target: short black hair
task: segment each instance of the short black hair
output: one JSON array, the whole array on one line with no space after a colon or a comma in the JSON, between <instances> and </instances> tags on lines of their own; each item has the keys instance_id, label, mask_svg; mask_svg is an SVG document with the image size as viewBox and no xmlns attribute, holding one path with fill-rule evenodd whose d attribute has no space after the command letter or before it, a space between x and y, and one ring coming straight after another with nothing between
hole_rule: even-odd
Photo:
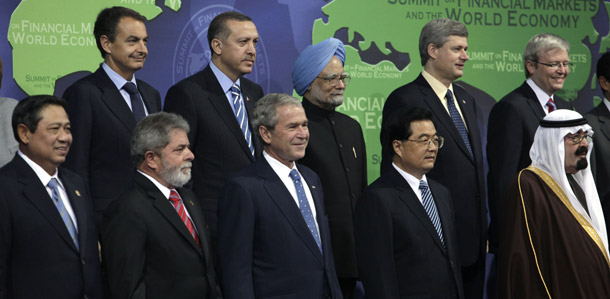
<instances>
[{"instance_id":1,"label":"short black hair","mask_svg":"<svg viewBox=\"0 0 610 299\"><path fill-rule=\"evenodd\" d=\"M19 137L17 129L18 125L23 124L28 128L30 132L34 133L40 120L42 119L41 112L44 108L50 105L54 105L61 106L65 110L67 103L65 100L51 95L35 95L24 98L19 102L14 109L12 116L12 126L14 137L18 143L22 143Z\"/></svg>"},{"instance_id":2,"label":"short black hair","mask_svg":"<svg viewBox=\"0 0 610 299\"><path fill-rule=\"evenodd\" d=\"M103 58L105 59L106 53L102 47L100 40L102 35L106 35L111 42L114 42L116 38L118 24L122 18L127 17L132 18L143 23L146 23L146 18L134 10L125 7L117 6L103 9L98 15L94 27L94 34L97 46Z\"/></svg>"},{"instance_id":3,"label":"short black hair","mask_svg":"<svg viewBox=\"0 0 610 299\"><path fill-rule=\"evenodd\" d=\"M603 77L608 81L610 82L610 52L605 52L600 58L597 63L597 70L596 68L597 76L598 78ZM608 89L603 91L608 92Z\"/></svg>"},{"instance_id":4,"label":"short black hair","mask_svg":"<svg viewBox=\"0 0 610 299\"><path fill-rule=\"evenodd\" d=\"M213 39L217 38L223 41L231 34L230 30L226 25L226 21L233 20L242 22L247 21L253 22L251 18L241 13L234 11L228 11L220 14L215 17L211 22L209 26L207 36L210 49L213 56L214 54L211 43Z\"/></svg>"},{"instance_id":5,"label":"short black hair","mask_svg":"<svg viewBox=\"0 0 610 299\"><path fill-rule=\"evenodd\" d=\"M409 138L413 132L411 129L411 123L415 121L426 120L432 121L432 113L426 109L418 107L403 107L390 115L387 120L384 120L381 130L380 137L382 148L382 153L383 157L392 160L394 153L392 144L394 140L404 140Z\"/></svg>"}]
</instances>

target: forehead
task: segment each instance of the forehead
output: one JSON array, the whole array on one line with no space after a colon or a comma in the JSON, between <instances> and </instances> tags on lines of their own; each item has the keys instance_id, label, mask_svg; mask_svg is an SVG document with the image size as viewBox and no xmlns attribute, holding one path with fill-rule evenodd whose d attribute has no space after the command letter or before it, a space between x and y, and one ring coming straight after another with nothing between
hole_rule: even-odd
<instances>
[{"instance_id":1,"label":"forehead","mask_svg":"<svg viewBox=\"0 0 610 299\"><path fill-rule=\"evenodd\" d=\"M67 122L67 114L62 106L53 104L49 104L41 108L39 112L40 118L41 116L41 121L48 122L54 122L63 121Z\"/></svg>"},{"instance_id":2,"label":"forehead","mask_svg":"<svg viewBox=\"0 0 610 299\"><path fill-rule=\"evenodd\" d=\"M123 33L130 34L128 35L133 35L133 32L137 32L140 31L146 33L146 28L144 23L140 21L130 17L122 17L117 25L117 35Z\"/></svg>"},{"instance_id":3,"label":"forehead","mask_svg":"<svg viewBox=\"0 0 610 299\"><path fill-rule=\"evenodd\" d=\"M181 129L173 129L170 133L170 144L177 144L175 143L184 144L188 144L189 142L188 137L185 131Z\"/></svg>"},{"instance_id":4,"label":"forehead","mask_svg":"<svg viewBox=\"0 0 610 299\"><path fill-rule=\"evenodd\" d=\"M458 46L467 47L468 43L467 42L467 37L464 36L450 35L447 39L444 45L442 46L455 47L453 46Z\"/></svg>"},{"instance_id":5,"label":"forehead","mask_svg":"<svg viewBox=\"0 0 610 299\"><path fill-rule=\"evenodd\" d=\"M568 61L569 59L568 51L563 49L555 48L552 49L539 52L539 59L541 60L545 59L552 62L557 61Z\"/></svg>"},{"instance_id":6,"label":"forehead","mask_svg":"<svg viewBox=\"0 0 610 299\"><path fill-rule=\"evenodd\" d=\"M289 104L285 105L277 106L278 123L282 123L301 122L307 119L306 118L303 108L300 106Z\"/></svg>"},{"instance_id":7,"label":"forehead","mask_svg":"<svg viewBox=\"0 0 610 299\"><path fill-rule=\"evenodd\" d=\"M247 35L253 35L258 36L257 30L256 27L253 22L249 21L227 20L225 24L226 28L229 30L230 34L229 36L233 36L238 35L236 36Z\"/></svg>"},{"instance_id":8,"label":"forehead","mask_svg":"<svg viewBox=\"0 0 610 299\"><path fill-rule=\"evenodd\" d=\"M329 62L324 68L321 72L320 74L324 76L324 75L335 74L339 75L344 73L344 68L341 61L338 57L334 56L333 56Z\"/></svg>"},{"instance_id":9,"label":"forehead","mask_svg":"<svg viewBox=\"0 0 610 299\"><path fill-rule=\"evenodd\" d=\"M434 125L431 120L415 120L417 121L412 121L410 125L410 128L412 132L412 136L416 137L420 135L432 135L436 134L436 130Z\"/></svg>"}]
</instances>

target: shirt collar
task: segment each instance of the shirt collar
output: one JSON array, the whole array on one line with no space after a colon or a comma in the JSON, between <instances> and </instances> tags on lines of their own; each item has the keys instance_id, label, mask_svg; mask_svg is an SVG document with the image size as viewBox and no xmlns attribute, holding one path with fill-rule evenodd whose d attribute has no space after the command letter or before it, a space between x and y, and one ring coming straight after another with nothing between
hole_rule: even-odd
<instances>
[{"instance_id":1,"label":"shirt collar","mask_svg":"<svg viewBox=\"0 0 610 299\"><path fill-rule=\"evenodd\" d=\"M549 98L553 98L554 101L554 95L549 96L546 92L541 89L533 80L531 77L526 80L527 84L531 87L535 94L541 106L546 113L547 109L545 109L545 108Z\"/></svg>"},{"instance_id":2,"label":"shirt collar","mask_svg":"<svg viewBox=\"0 0 610 299\"><path fill-rule=\"evenodd\" d=\"M296 167L296 163L294 163L292 168L290 168L283 164L278 160L271 156L265 151L263 151L263 155L271 167L276 173L278 176L283 177L289 177L292 169L297 169L298 172L298 170Z\"/></svg>"},{"instance_id":3,"label":"shirt collar","mask_svg":"<svg viewBox=\"0 0 610 299\"><path fill-rule=\"evenodd\" d=\"M417 192L419 189L420 181L422 180L428 183L425 175L423 175L421 180L408 173L401 169L393 162L392 161L392 165L398 172L407 182L412 189L413 189L416 194L420 194Z\"/></svg>"},{"instance_id":4,"label":"shirt collar","mask_svg":"<svg viewBox=\"0 0 610 299\"><path fill-rule=\"evenodd\" d=\"M604 96L603 104L605 104L608 110L609 112L610 110L610 101L606 98Z\"/></svg>"},{"instance_id":5,"label":"shirt collar","mask_svg":"<svg viewBox=\"0 0 610 299\"><path fill-rule=\"evenodd\" d=\"M155 179L147 174L143 172L138 169L137 171L144 176L150 180L159 190L165 197L167 199L169 199L170 194L171 190L165 186L163 185Z\"/></svg>"},{"instance_id":6,"label":"shirt collar","mask_svg":"<svg viewBox=\"0 0 610 299\"><path fill-rule=\"evenodd\" d=\"M54 174L53 175L49 175L42 167L25 155L21 150L18 150L18 153L32 169L40 180L44 186L47 186L49 182L52 178L55 178L63 188L63 186L61 182L58 177L58 170L56 169Z\"/></svg>"},{"instance_id":7,"label":"shirt collar","mask_svg":"<svg viewBox=\"0 0 610 299\"><path fill-rule=\"evenodd\" d=\"M329 117L335 114L335 110L330 110L324 109L318 106L317 106L307 99L303 97L302 104L304 109L308 114L310 113L324 117ZM308 119L312 115L307 115Z\"/></svg>"},{"instance_id":8,"label":"shirt collar","mask_svg":"<svg viewBox=\"0 0 610 299\"><path fill-rule=\"evenodd\" d=\"M211 60L209 66L220 84L222 89L225 93L228 92L234 83L238 85L241 89L240 80L239 78L235 83L215 65Z\"/></svg>"},{"instance_id":9,"label":"shirt collar","mask_svg":"<svg viewBox=\"0 0 610 299\"><path fill-rule=\"evenodd\" d=\"M102 62L102 67L111 80L117 88L119 90L121 90L125 84L125 83L130 82L134 83L137 87L136 79L135 78L135 74L133 75L131 80L129 81L126 80L116 72L113 70L104 62L103 64Z\"/></svg>"},{"instance_id":10,"label":"shirt collar","mask_svg":"<svg viewBox=\"0 0 610 299\"><path fill-rule=\"evenodd\" d=\"M439 99L444 99L446 95L447 91L447 89L451 90L452 94L454 94L454 99L455 97L452 82L449 86L449 88L445 87L444 84L430 74L424 70L422 70L422 75L431 87Z\"/></svg>"}]
</instances>

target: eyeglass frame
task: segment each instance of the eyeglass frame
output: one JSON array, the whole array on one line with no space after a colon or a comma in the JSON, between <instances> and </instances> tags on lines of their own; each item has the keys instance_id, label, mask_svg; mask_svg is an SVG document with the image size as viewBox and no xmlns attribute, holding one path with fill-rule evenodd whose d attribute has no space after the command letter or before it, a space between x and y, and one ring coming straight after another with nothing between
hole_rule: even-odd
<instances>
[{"instance_id":1,"label":"eyeglass frame","mask_svg":"<svg viewBox=\"0 0 610 299\"><path fill-rule=\"evenodd\" d=\"M591 143L592 137L590 136L588 131L586 131L581 134L573 134L573 136L566 135L565 138L569 139L572 143L573 145L577 145L581 143L583 140L583 139L587 138L587 142L590 143Z\"/></svg>"},{"instance_id":2,"label":"eyeglass frame","mask_svg":"<svg viewBox=\"0 0 610 299\"><path fill-rule=\"evenodd\" d=\"M317 78L326 81L326 84L332 87L336 87L339 83L339 80L343 82L345 86L347 86L351 80L351 76L348 75L350 74L345 73L341 75L339 75L333 74L331 78L325 77L315 77Z\"/></svg>"},{"instance_id":3,"label":"eyeglass frame","mask_svg":"<svg viewBox=\"0 0 610 299\"><path fill-rule=\"evenodd\" d=\"M435 135L436 139L435 138L423 137L417 140L407 139L403 139L403 141L409 141L418 143L420 146L428 148L429 146L433 144L439 149L443 147L444 143L444 137L437 135ZM437 142L437 144L434 144L435 139ZM429 138L429 140L423 140L426 139Z\"/></svg>"},{"instance_id":4,"label":"eyeglass frame","mask_svg":"<svg viewBox=\"0 0 610 299\"><path fill-rule=\"evenodd\" d=\"M564 66L562 67L568 69L571 67L574 67L574 64L570 62L562 62L544 63L539 61L533 60L529 60L535 63L543 65L548 67L554 69L558 70L560 66Z\"/></svg>"}]
</instances>

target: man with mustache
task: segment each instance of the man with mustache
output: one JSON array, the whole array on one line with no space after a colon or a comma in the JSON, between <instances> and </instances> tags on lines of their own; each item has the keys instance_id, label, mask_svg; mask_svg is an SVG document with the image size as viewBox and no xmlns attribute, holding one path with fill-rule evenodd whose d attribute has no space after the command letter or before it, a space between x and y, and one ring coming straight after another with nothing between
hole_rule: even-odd
<instances>
[{"instance_id":1,"label":"man with mustache","mask_svg":"<svg viewBox=\"0 0 610 299\"><path fill-rule=\"evenodd\" d=\"M431 111L438 134L445 138L444 148L439 149L439 155L434 168L427 175L449 189L455 210L458 247L462 268L465 298L482 298L485 274L485 264L487 233L487 217L486 196L482 149L480 132L477 123L478 118L475 100L464 88L453 82L462 77L465 63L470 59L467 53L468 45L468 32L464 24L453 20L443 18L429 21L422 29L419 41L419 51L423 68L421 74L412 82L398 88L389 95L383 109L383 122L401 107L419 107ZM381 174L391 168L392 156L383 156L392 151L383 147L392 145L386 142L382 147L382 157Z\"/></svg>"},{"instance_id":2,"label":"man with mustache","mask_svg":"<svg viewBox=\"0 0 610 299\"><path fill-rule=\"evenodd\" d=\"M366 296L370 298L398 299L415 297L422 298L469 298L464 296L458 254L453 205L449 191L425 175L434 168L439 149L444 146L444 138L438 135L430 111L417 107L403 107L386 119L381 132L381 142L385 145L386 155L392 157L392 165L380 177L367 188L356 207L354 221L360 276L363 282Z\"/></svg>"},{"instance_id":3,"label":"man with mustache","mask_svg":"<svg viewBox=\"0 0 610 299\"><path fill-rule=\"evenodd\" d=\"M194 152L198 158L193 165L193 180L191 186L202 208L206 223L210 230L212 242L216 244L217 208L218 200L222 187L229 178L255 161L261 153L262 146L253 133L250 123L252 110L255 102L264 95L261 87L243 76L252 72L256 56L256 47L259 37L256 27L251 18L238 12L230 11L218 15L210 23L207 36L211 53L211 61L205 69L179 82L168 90L163 110L181 115L189 122L191 129L189 137Z\"/></svg>"},{"instance_id":4,"label":"man with mustache","mask_svg":"<svg viewBox=\"0 0 610 299\"><path fill-rule=\"evenodd\" d=\"M353 210L359 197L367 184L366 161L366 151L361 125L350 117L334 110L343 103L344 92L350 78L343 68L345 61L345 46L339 39L329 38L319 43L308 46L299 56L293 68L292 79L295 91L303 97L302 105L308 119L308 126L311 137L304 158L298 162L309 167L319 175L323 186L326 210L328 214L332 246L338 275L344 298L353 298L358 272L353 232Z\"/></svg>"},{"instance_id":5,"label":"man with mustache","mask_svg":"<svg viewBox=\"0 0 610 299\"><path fill-rule=\"evenodd\" d=\"M495 104L490 112L487 137L487 159L489 166L488 180L489 206L491 219L490 230L490 251L497 253L497 206L506 196L506 190L517 173L531 163L529 152L536 130L541 119L556 109L572 109L572 105L554 94L561 89L570 71L569 52L569 43L558 35L543 33L532 37L527 44L523 56L526 81Z\"/></svg>"},{"instance_id":6,"label":"man with mustache","mask_svg":"<svg viewBox=\"0 0 610 299\"><path fill-rule=\"evenodd\" d=\"M96 217L99 222L107 205L118 197L121 192L125 190L133 179L134 168L130 161L130 140L133 129L138 121L147 115L162 110L159 92L142 80L136 80L135 72L143 68L148 53L147 46L148 36L145 25L146 19L136 11L123 7L111 7L101 11L95 21L94 34L98 48L104 61L96 72L85 77L76 82L66 90L63 96L68 102L67 112L73 125L74 143L64 166L76 172L87 180L95 206Z\"/></svg>"},{"instance_id":7,"label":"man with mustache","mask_svg":"<svg viewBox=\"0 0 610 299\"><path fill-rule=\"evenodd\" d=\"M574 111L561 109L550 113L542 120L535 134L533 144L530 150L531 165L520 172L509 186L507 196L498 206L499 216L498 279L498 298L610 298L610 266L608 256L608 240L603 212L589 164L590 153L593 146L590 137L593 133L585 118Z\"/></svg>"},{"instance_id":8,"label":"man with mustache","mask_svg":"<svg viewBox=\"0 0 610 299\"><path fill-rule=\"evenodd\" d=\"M109 206L104 216L102 228L102 256L108 275L108 281L112 298L222 298L218 287L203 218L195 196L188 188L180 188L191 179L191 163L194 157L190 150L187 135L189 127L186 121L180 116L160 111L145 118L135 127L131 145L131 157L137 169L132 186Z\"/></svg>"}]
</instances>

